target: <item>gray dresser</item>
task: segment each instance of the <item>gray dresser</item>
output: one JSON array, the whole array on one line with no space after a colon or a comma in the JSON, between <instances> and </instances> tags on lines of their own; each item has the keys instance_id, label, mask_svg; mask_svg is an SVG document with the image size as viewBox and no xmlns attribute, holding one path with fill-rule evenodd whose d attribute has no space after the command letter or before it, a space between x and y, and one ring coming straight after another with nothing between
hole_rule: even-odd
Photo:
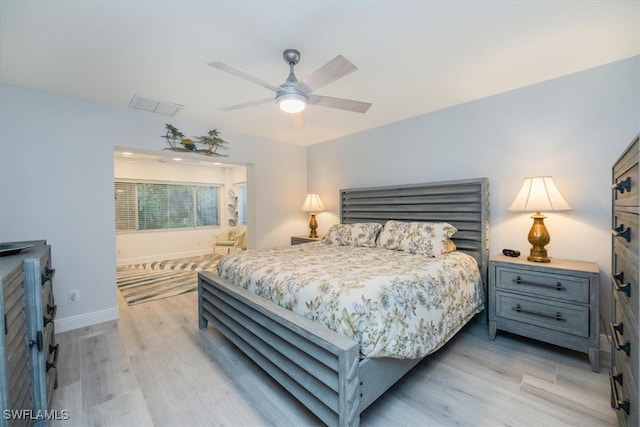
<instances>
[{"instance_id":1,"label":"gray dresser","mask_svg":"<svg viewBox=\"0 0 640 427\"><path fill-rule=\"evenodd\" d=\"M612 367L610 372L611 406L617 410L618 422L620 426L638 426L640 405L639 396L639 337L638 324L639 320L638 311L640 298L639 277L639 206L640 186L638 166L639 154L639 137L636 137L614 165L612 171L612 276L613 308L612 306L613 320L609 326L612 342Z\"/></svg>"},{"instance_id":2,"label":"gray dresser","mask_svg":"<svg viewBox=\"0 0 640 427\"><path fill-rule=\"evenodd\" d=\"M56 366L59 348L55 341L54 321L56 313L52 285L54 271L51 267L51 247L44 241L32 241L28 242L13 242L33 245L16 254L0 257L0 332L0 406L3 410L0 419L0 426L20 426L25 425L44 426L48 425L49 404L53 388L57 387L57 371ZM3 411L13 411L8 414Z\"/></svg>"},{"instance_id":3,"label":"gray dresser","mask_svg":"<svg viewBox=\"0 0 640 427\"><path fill-rule=\"evenodd\" d=\"M496 254L489 262L489 339L494 340L498 329L579 351L587 353L593 371L599 372L599 270L596 263L584 261L553 259L548 263L539 263L527 261L525 257L514 258Z\"/></svg>"}]
</instances>

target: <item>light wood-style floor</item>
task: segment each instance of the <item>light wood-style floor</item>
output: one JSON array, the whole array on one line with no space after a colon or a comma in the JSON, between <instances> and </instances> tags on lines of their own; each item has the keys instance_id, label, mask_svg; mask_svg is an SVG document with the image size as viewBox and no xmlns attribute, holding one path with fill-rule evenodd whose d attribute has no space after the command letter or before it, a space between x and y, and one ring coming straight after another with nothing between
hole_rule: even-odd
<instances>
[{"instance_id":1,"label":"light wood-style floor","mask_svg":"<svg viewBox=\"0 0 640 427\"><path fill-rule=\"evenodd\" d=\"M317 419L214 329L199 330L197 318L197 293L193 293L129 307L119 298L120 320L59 334L59 387L53 394L53 409L69 411L71 420L54 422L53 426L301 426L322 424ZM615 426L616 416L609 403L607 367L603 365L600 374L591 372L586 355L501 333L492 341L487 340L487 326L474 322L439 351L421 363L361 415L362 426Z\"/></svg>"}]
</instances>

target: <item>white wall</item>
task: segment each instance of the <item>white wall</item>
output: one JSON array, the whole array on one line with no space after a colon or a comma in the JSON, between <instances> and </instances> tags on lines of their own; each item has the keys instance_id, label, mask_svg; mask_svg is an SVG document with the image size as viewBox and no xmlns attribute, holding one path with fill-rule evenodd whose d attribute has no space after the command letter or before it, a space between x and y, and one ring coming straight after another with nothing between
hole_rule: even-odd
<instances>
[{"instance_id":1,"label":"white wall","mask_svg":"<svg viewBox=\"0 0 640 427\"><path fill-rule=\"evenodd\" d=\"M514 248L527 255L530 247L526 237L532 221L528 214L507 212L525 177L550 174L574 211L547 214L546 224L552 241L547 247L551 257L596 261L601 269L601 310L606 319L610 319L610 269L611 167L623 150L640 130L640 56L432 113L336 140L308 147L308 191L319 193L328 211L318 214L320 234L339 221L338 190L342 188L413 183L487 176L490 180L490 243L492 256L505 248Z\"/></svg>"},{"instance_id":2,"label":"white wall","mask_svg":"<svg viewBox=\"0 0 640 427\"><path fill-rule=\"evenodd\" d=\"M209 127L126 109L111 107L34 90L2 84L0 91L0 241L47 239L52 246L52 256L56 274L54 286L58 309L57 332L117 317L116 294L116 242L114 222L114 173L113 148L117 146L158 153L165 145L160 137L164 132L164 123L170 122L188 134L200 135L208 132ZM249 227L252 231L248 244L253 248L288 244L290 236L306 228L306 218L298 207L306 192L306 148L232 133L219 129L223 138L229 142L229 162L246 165L250 192ZM68 290L80 289L80 303L68 303Z\"/></svg>"}]
</instances>

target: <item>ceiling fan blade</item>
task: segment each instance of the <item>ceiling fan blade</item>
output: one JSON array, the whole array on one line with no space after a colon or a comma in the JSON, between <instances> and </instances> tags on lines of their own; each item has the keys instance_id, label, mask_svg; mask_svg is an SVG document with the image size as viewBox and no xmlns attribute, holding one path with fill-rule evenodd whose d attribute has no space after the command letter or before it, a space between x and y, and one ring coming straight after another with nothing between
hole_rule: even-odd
<instances>
[{"instance_id":1,"label":"ceiling fan blade","mask_svg":"<svg viewBox=\"0 0 640 427\"><path fill-rule=\"evenodd\" d=\"M248 107L265 104L267 103L274 102L274 98L267 98L265 99L250 101L243 103L237 104L230 106L224 107L217 109L220 111L232 111Z\"/></svg>"},{"instance_id":2,"label":"ceiling fan blade","mask_svg":"<svg viewBox=\"0 0 640 427\"><path fill-rule=\"evenodd\" d=\"M332 82L341 78L358 69L357 67L341 55L339 55L315 71L297 85L297 88L304 91L308 94Z\"/></svg>"},{"instance_id":3,"label":"ceiling fan blade","mask_svg":"<svg viewBox=\"0 0 640 427\"><path fill-rule=\"evenodd\" d=\"M303 112L298 112L300 113L294 113L289 115L289 119L291 127L300 127L304 125L305 123L305 116Z\"/></svg>"},{"instance_id":4,"label":"ceiling fan blade","mask_svg":"<svg viewBox=\"0 0 640 427\"><path fill-rule=\"evenodd\" d=\"M241 70L230 66L219 61L215 61L207 64L221 70L237 76L244 79L257 84L275 92L280 88L268 82Z\"/></svg>"},{"instance_id":5,"label":"ceiling fan blade","mask_svg":"<svg viewBox=\"0 0 640 427\"><path fill-rule=\"evenodd\" d=\"M372 104L370 103L346 99L316 95L310 95L308 103L314 105L345 110L353 112L366 113Z\"/></svg>"}]
</instances>

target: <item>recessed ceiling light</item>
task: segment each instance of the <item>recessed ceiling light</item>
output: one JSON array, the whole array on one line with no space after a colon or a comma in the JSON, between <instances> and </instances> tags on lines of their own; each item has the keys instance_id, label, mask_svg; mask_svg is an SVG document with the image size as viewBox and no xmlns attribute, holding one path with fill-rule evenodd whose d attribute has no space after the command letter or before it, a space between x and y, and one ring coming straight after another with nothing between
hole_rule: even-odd
<instances>
[{"instance_id":1,"label":"recessed ceiling light","mask_svg":"<svg viewBox=\"0 0 640 427\"><path fill-rule=\"evenodd\" d=\"M173 160L177 161L181 161L184 159L180 158L173 158Z\"/></svg>"},{"instance_id":2,"label":"recessed ceiling light","mask_svg":"<svg viewBox=\"0 0 640 427\"><path fill-rule=\"evenodd\" d=\"M131 156L134 154L130 152L122 152L122 155L125 156Z\"/></svg>"}]
</instances>

